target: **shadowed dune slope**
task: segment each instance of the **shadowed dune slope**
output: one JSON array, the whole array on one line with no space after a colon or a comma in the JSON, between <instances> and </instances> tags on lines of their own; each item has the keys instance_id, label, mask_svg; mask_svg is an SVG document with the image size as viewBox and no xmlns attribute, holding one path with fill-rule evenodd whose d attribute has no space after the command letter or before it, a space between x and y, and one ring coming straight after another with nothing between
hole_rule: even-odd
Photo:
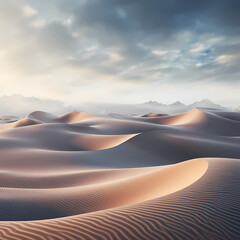
<instances>
[{"instance_id":1,"label":"shadowed dune slope","mask_svg":"<svg viewBox=\"0 0 240 240\"><path fill-rule=\"evenodd\" d=\"M57 116L53 114L41 111L36 111L28 115L28 118L35 120L42 123L46 123L57 122Z\"/></svg>"},{"instance_id":2,"label":"shadowed dune slope","mask_svg":"<svg viewBox=\"0 0 240 240\"><path fill-rule=\"evenodd\" d=\"M168 114L163 114L151 113L147 113L149 114L145 114L140 117L159 117L168 116Z\"/></svg>"},{"instance_id":3,"label":"shadowed dune slope","mask_svg":"<svg viewBox=\"0 0 240 240\"><path fill-rule=\"evenodd\" d=\"M0 141L2 143L0 147L19 148L29 148L50 150L67 151L75 151L98 150L105 149L114 147L122 143L135 136L135 134L121 135L107 135L91 134L80 132L81 128L79 129L73 126L67 124L59 123L53 123L51 124L40 124L37 126L29 126L25 128L11 129L0 133L1 138ZM13 144L9 144L10 141Z\"/></svg>"},{"instance_id":4,"label":"shadowed dune slope","mask_svg":"<svg viewBox=\"0 0 240 240\"><path fill-rule=\"evenodd\" d=\"M38 111L14 122L0 123L0 239L84 239L127 239L132 240L171 239L215 239L219 240L238 239L240 235L240 176L240 118L238 112L224 112L214 109L194 109L186 113L170 116L164 116L157 114L149 114L142 116L127 116L116 114L97 116L76 111L60 116Z\"/></svg>"}]
</instances>

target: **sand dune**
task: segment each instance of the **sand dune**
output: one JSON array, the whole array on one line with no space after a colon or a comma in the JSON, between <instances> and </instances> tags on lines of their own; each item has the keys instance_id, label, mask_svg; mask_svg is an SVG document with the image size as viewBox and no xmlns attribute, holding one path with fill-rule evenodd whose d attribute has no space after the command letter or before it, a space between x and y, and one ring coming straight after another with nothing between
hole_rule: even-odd
<instances>
[{"instance_id":1,"label":"sand dune","mask_svg":"<svg viewBox=\"0 0 240 240\"><path fill-rule=\"evenodd\" d=\"M37 177L31 176L21 177L8 173L2 174L6 179L3 183L5 196L8 196L6 206L6 199L0 197L0 206L4 206L4 210L7 212L7 216L2 215L0 220L34 220L61 217L85 213L132 204L152 199L172 193L182 189L190 185L201 177L207 169L207 162L202 159L196 159L164 168L142 169L133 170L126 175L122 169L122 175L118 173L118 179L113 175L110 170L105 172L106 179L101 179L103 173L87 174L78 174ZM29 213L30 211L32 215L23 215L21 210L26 208L26 202ZM46 182L50 183L48 188L42 189L40 185L45 183L46 187ZM70 181L68 182L64 181L64 185L60 186L59 178ZM53 180L56 190L50 187ZM84 186L82 182L83 177L85 182ZM12 187L5 186L10 183ZM190 170L190 174L185 174ZM76 184L79 180L79 186ZM94 177L95 183L92 182ZM86 180L89 179L90 184ZM41 213L38 209L42 209ZM96 183L96 177L98 180ZM32 199L35 199L33 203ZM107 177L109 175L112 177Z\"/></svg>"},{"instance_id":2,"label":"sand dune","mask_svg":"<svg viewBox=\"0 0 240 240\"><path fill-rule=\"evenodd\" d=\"M159 117L168 116L168 114L164 114L152 113L147 113L149 114L145 114L140 117Z\"/></svg>"},{"instance_id":3,"label":"sand dune","mask_svg":"<svg viewBox=\"0 0 240 240\"><path fill-rule=\"evenodd\" d=\"M90 114L85 113L81 112L73 111L69 113L61 116L57 118L62 122L69 123L80 122L80 121L89 119L93 118L97 118L97 116Z\"/></svg>"},{"instance_id":4,"label":"sand dune","mask_svg":"<svg viewBox=\"0 0 240 240\"><path fill-rule=\"evenodd\" d=\"M240 234L239 222L240 182L239 174L240 168L240 116L238 112L224 112L213 109L195 109L182 114L170 116L152 113L141 116L127 116L116 114L105 116L98 116L76 111L60 116L38 111L14 122L7 122L0 124L0 185L1 189L0 202L0 239L7 239L238 239Z\"/></svg>"}]
</instances>

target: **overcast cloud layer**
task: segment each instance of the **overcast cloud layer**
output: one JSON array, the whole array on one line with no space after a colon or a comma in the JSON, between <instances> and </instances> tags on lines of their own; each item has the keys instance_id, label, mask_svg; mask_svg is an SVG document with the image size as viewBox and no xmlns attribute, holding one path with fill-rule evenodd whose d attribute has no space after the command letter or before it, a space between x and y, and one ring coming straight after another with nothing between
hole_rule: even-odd
<instances>
[{"instance_id":1,"label":"overcast cloud layer","mask_svg":"<svg viewBox=\"0 0 240 240\"><path fill-rule=\"evenodd\" d=\"M99 101L104 102L135 103L153 100L168 103L179 100L187 104L203 98L208 98L218 103L230 106L237 107L240 102L239 92L240 84L240 1L232 0L204 0L200 1L184 0L45 0L0 0L0 87L0 95L17 93L30 96L60 100L70 104Z\"/></svg>"}]
</instances>

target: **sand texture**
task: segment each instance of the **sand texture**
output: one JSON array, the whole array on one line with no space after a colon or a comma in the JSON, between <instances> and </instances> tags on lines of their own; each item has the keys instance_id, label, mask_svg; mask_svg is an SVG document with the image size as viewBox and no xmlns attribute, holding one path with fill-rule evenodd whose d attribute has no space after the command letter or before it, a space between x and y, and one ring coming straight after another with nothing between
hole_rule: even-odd
<instances>
[{"instance_id":1,"label":"sand texture","mask_svg":"<svg viewBox=\"0 0 240 240\"><path fill-rule=\"evenodd\" d=\"M12 116L1 117L0 128L0 239L60 239L103 239L135 240L167 239L171 240L200 239L232 240L240 239L240 112L225 112L213 109L194 109L188 112L171 116L165 114L151 113L140 116L112 114L100 116L75 111L59 116L44 112L34 112L22 119Z\"/></svg>"}]
</instances>

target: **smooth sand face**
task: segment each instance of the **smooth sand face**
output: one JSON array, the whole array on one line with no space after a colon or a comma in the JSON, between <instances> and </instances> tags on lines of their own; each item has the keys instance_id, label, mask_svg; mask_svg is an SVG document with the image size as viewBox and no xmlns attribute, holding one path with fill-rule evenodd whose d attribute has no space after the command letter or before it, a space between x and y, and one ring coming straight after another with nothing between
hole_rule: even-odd
<instances>
[{"instance_id":1,"label":"smooth sand face","mask_svg":"<svg viewBox=\"0 0 240 240\"><path fill-rule=\"evenodd\" d=\"M0 200L0 235L2 239L237 239L240 233L238 222L239 212L240 181L239 177L240 165L240 113L193 109L187 113L171 116L153 113L140 116L125 116L114 114L105 117L92 115L75 111L61 116L37 111L22 119L4 120L0 126L0 185L1 189Z\"/></svg>"}]
</instances>

